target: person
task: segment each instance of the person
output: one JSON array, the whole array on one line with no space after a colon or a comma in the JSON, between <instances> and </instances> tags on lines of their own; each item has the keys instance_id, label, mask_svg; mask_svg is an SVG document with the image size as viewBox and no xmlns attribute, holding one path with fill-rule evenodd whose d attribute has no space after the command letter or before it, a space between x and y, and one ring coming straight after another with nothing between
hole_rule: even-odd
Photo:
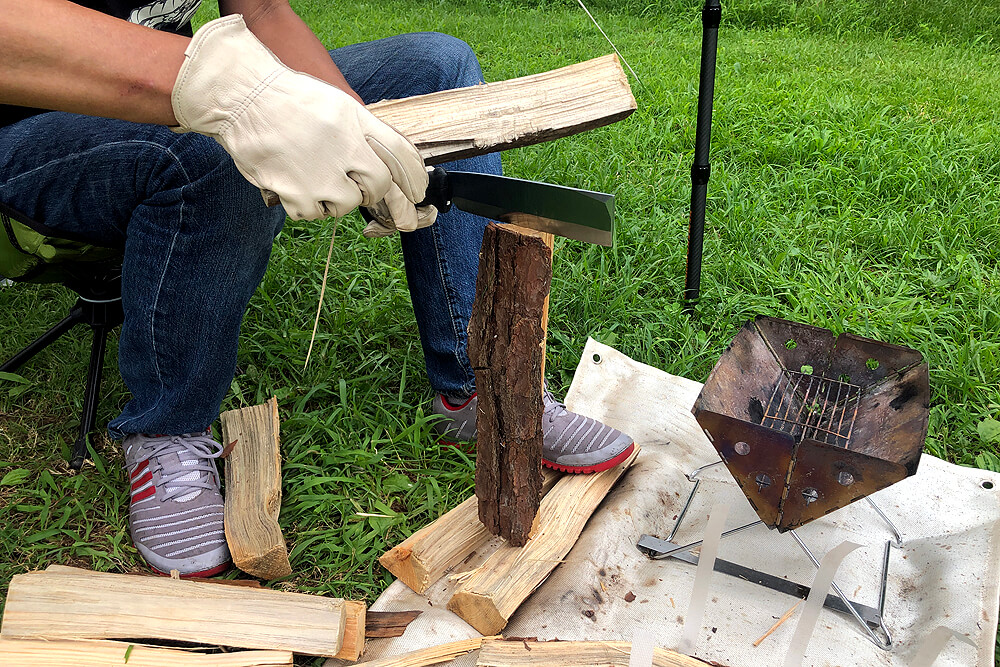
<instances>
[{"instance_id":1,"label":"person","mask_svg":"<svg viewBox=\"0 0 1000 667\"><path fill-rule=\"evenodd\" d=\"M192 34L190 22L200 0L0 0L0 43L6 45L0 75L0 201L59 234L104 246L123 248L122 303L125 315L119 342L119 368L132 397L108 428L112 438L122 440L130 486L130 532L138 552L157 572L207 577L229 567L216 459L223 449L209 431L234 374L240 322L266 267L272 245L287 216L296 220L344 216L360 205L375 215L364 235L385 236L400 231L407 278L443 439L475 441L475 381L466 350L466 335L485 220L454 209L439 216L433 207L418 207L427 185L427 173L415 146L364 108L365 103L478 84L483 80L478 61L466 43L439 33L406 34L328 51L284 0L219 0L220 16ZM546 393L545 464L576 473L608 468L633 450L630 437L571 411ZM447 168L500 174L500 158L496 154L460 160ZM266 207L261 191L276 192L282 206Z\"/></svg>"}]
</instances>

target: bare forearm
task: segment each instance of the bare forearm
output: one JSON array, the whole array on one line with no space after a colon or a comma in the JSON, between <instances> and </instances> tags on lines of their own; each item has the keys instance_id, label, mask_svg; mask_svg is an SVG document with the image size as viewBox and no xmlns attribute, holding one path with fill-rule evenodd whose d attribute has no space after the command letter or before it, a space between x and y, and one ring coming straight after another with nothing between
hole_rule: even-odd
<instances>
[{"instance_id":1,"label":"bare forearm","mask_svg":"<svg viewBox=\"0 0 1000 667\"><path fill-rule=\"evenodd\" d=\"M308 26L297 15L286 0L220 0L220 13L224 15L238 13L243 15L248 27L260 41L266 45L283 63L295 70L307 73L340 88L362 103L361 99L351 88L323 45Z\"/></svg>"},{"instance_id":2,"label":"bare forearm","mask_svg":"<svg viewBox=\"0 0 1000 667\"><path fill-rule=\"evenodd\" d=\"M176 125L169 97L189 40L185 37L138 26L62 0L0 0L0 44L4 44L0 70L0 102L143 122Z\"/></svg>"}]
</instances>

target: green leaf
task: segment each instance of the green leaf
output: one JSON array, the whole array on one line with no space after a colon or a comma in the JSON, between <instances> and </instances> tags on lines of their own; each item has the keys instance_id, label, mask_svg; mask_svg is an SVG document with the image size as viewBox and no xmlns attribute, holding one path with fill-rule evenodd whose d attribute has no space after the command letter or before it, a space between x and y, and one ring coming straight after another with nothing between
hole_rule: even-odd
<instances>
[{"instance_id":1,"label":"green leaf","mask_svg":"<svg viewBox=\"0 0 1000 667\"><path fill-rule=\"evenodd\" d=\"M397 492L404 492L410 490L413 486L413 484L407 476L402 474L394 474L387 476L383 482L383 490L388 493Z\"/></svg>"},{"instance_id":2,"label":"green leaf","mask_svg":"<svg viewBox=\"0 0 1000 667\"><path fill-rule=\"evenodd\" d=\"M20 375L12 373L6 372L0 372L0 380L9 381L15 382L23 384L28 384L29 380Z\"/></svg>"},{"instance_id":3,"label":"green leaf","mask_svg":"<svg viewBox=\"0 0 1000 667\"><path fill-rule=\"evenodd\" d=\"M130 644L127 648L124 655L124 659L123 661L124 663L128 663L131 654L135 646Z\"/></svg>"},{"instance_id":4,"label":"green leaf","mask_svg":"<svg viewBox=\"0 0 1000 667\"><path fill-rule=\"evenodd\" d=\"M990 452L981 452L975 459L976 466L982 469L989 470L993 472L1000 472L1000 458Z\"/></svg>"},{"instance_id":5,"label":"green leaf","mask_svg":"<svg viewBox=\"0 0 1000 667\"><path fill-rule=\"evenodd\" d=\"M19 468L8 471L0 481L0 486L19 486L29 479L30 473L27 469Z\"/></svg>"},{"instance_id":6,"label":"green leaf","mask_svg":"<svg viewBox=\"0 0 1000 667\"><path fill-rule=\"evenodd\" d=\"M1000 442L1000 421L991 418L987 418L978 424L977 430L981 438L987 442Z\"/></svg>"}]
</instances>

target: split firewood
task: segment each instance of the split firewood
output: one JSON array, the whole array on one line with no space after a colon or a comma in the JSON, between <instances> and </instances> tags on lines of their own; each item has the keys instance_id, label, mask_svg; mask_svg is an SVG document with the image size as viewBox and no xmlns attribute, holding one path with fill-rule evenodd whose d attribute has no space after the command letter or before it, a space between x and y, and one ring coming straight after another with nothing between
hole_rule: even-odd
<instances>
[{"instance_id":1,"label":"split firewood","mask_svg":"<svg viewBox=\"0 0 1000 667\"><path fill-rule=\"evenodd\" d=\"M402 636L409 624L423 612L414 610L414 611L379 612L369 612L366 619L365 638L390 638Z\"/></svg>"},{"instance_id":2,"label":"split firewood","mask_svg":"<svg viewBox=\"0 0 1000 667\"><path fill-rule=\"evenodd\" d=\"M263 588L258 580L240 579L228 579L203 577L185 577L185 581L250 588L259 589ZM81 568L52 564L44 569L48 573L80 574ZM153 574L152 572L144 572L140 573L129 573L129 576L142 576L159 578L160 575Z\"/></svg>"},{"instance_id":3,"label":"split firewood","mask_svg":"<svg viewBox=\"0 0 1000 667\"><path fill-rule=\"evenodd\" d=\"M428 165L549 141L607 125L627 117L636 109L636 103L617 56L613 54L554 70L510 80L439 92L397 100L384 101L366 106L373 114L411 140L418 149Z\"/></svg>"},{"instance_id":4,"label":"split firewood","mask_svg":"<svg viewBox=\"0 0 1000 667\"><path fill-rule=\"evenodd\" d=\"M632 464L639 452L638 446L630 457L614 468L590 475L568 475L561 477L552 490L544 497L539 511L536 532L524 547L502 546L463 583L446 606L484 635L492 635L503 629L511 615L565 557L575 543L592 513L621 476Z\"/></svg>"},{"instance_id":5,"label":"split firewood","mask_svg":"<svg viewBox=\"0 0 1000 667\"><path fill-rule=\"evenodd\" d=\"M277 399L272 397L266 404L228 411L220 415L223 440L231 450L226 460L225 470L226 492L224 515L226 539L235 565L249 574L265 579L277 579L291 574L286 545L278 521L281 499L281 464L279 446L279 425Z\"/></svg>"},{"instance_id":6,"label":"split firewood","mask_svg":"<svg viewBox=\"0 0 1000 667\"><path fill-rule=\"evenodd\" d=\"M14 576L9 587L0 634L6 638L45 639L100 639L143 638L184 641L208 645L285 650L312 655L333 657L341 651L345 627L345 601L341 599L279 591L79 570L78 573L38 571Z\"/></svg>"},{"instance_id":7,"label":"split firewood","mask_svg":"<svg viewBox=\"0 0 1000 667\"><path fill-rule=\"evenodd\" d=\"M276 667L293 665L293 654L287 651L257 650L209 654L192 651L154 647L131 643L101 640L48 640L10 639L0 636L0 664L13 666L54 667L154 667Z\"/></svg>"},{"instance_id":8,"label":"split firewood","mask_svg":"<svg viewBox=\"0 0 1000 667\"><path fill-rule=\"evenodd\" d=\"M408 538L382 555L379 560L380 564L413 590L421 595L448 570L454 567L490 541L492 535L478 519L478 500L473 496L428 525L415 532ZM558 473L546 469L543 476L542 491L543 495L549 491L559 477Z\"/></svg>"},{"instance_id":9,"label":"split firewood","mask_svg":"<svg viewBox=\"0 0 1000 667\"><path fill-rule=\"evenodd\" d=\"M418 149L426 164L431 165L549 141L608 125L629 116L637 107L625 74L616 55L609 55L550 71L514 79L370 104L367 109L409 139ZM270 207L280 201L275 193L264 191L265 200Z\"/></svg>"},{"instance_id":10,"label":"split firewood","mask_svg":"<svg viewBox=\"0 0 1000 667\"><path fill-rule=\"evenodd\" d=\"M504 537L514 546L522 546L527 542L539 506L541 487L542 411L543 309L551 283L551 253L543 240L491 222L485 230L480 257L475 300L469 324L468 345L469 357L475 372L478 396L476 480L475 485L480 519L490 532Z\"/></svg>"},{"instance_id":11,"label":"split firewood","mask_svg":"<svg viewBox=\"0 0 1000 667\"><path fill-rule=\"evenodd\" d=\"M396 636L394 635L366 635L369 627L367 620L367 605L361 601L353 601L345 600L344 638L341 650L335 657L343 660L356 661L363 653L365 636ZM255 580L230 580L214 578L186 578L185 581L194 582L200 582L217 585L225 585L261 589L261 583ZM79 574L81 569L54 564L46 568L46 573ZM398 615L418 614L421 612L382 612L388 617L385 622L390 622ZM129 575L135 576L156 577L150 574Z\"/></svg>"},{"instance_id":12,"label":"split firewood","mask_svg":"<svg viewBox=\"0 0 1000 667\"><path fill-rule=\"evenodd\" d=\"M631 643L621 641L554 641L548 642L489 640L484 642L477 662L477 667L628 667L631 655ZM657 647L653 649L652 667L705 667L706 663L695 658Z\"/></svg>"},{"instance_id":13,"label":"split firewood","mask_svg":"<svg viewBox=\"0 0 1000 667\"><path fill-rule=\"evenodd\" d=\"M424 667L449 661L478 649L486 638L482 637L456 641L414 651L396 656L382 658L357 664L353 667ZM327 660L324 667L335 667L336 663Z\"/></svg>"},{"instance_id":14,"label":"split firewood","mask_svg":"<svg viewBox=\"0 0 1000 667\"><path fill-rule=\"evenodd\" d=\"M345 600L345 625L343 642L341 649L334 658L353 662L358 660L364 650L367 627L367 606L364 602Z\"/></svg>"}]
</instances>

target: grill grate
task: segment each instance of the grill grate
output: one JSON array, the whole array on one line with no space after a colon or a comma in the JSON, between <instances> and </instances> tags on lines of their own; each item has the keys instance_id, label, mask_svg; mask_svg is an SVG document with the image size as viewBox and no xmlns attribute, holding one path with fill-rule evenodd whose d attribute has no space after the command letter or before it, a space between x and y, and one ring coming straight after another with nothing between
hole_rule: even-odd
<instances>
[{"instance_id":1,"label":"grill grate","mask_svg":"<svg viewBox=\"0 0 1000 667\"><path fill-rule=\"evenodd\" d=\"M766 408L762 425L791 435L798 441L807 438L846 449L849 445L858 410L861 391L859 386L814 375L784 369Z\"/></svg>"}]
</instances>

